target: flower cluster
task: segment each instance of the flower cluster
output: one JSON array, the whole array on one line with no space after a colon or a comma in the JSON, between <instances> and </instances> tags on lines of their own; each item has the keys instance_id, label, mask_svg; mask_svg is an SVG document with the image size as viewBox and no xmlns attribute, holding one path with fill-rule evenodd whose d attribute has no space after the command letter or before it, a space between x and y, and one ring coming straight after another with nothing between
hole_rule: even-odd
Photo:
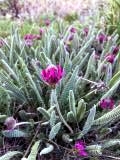
<instances>
[{"instance_id":1,"label":"flower cluster","mask_svg":"<svg viewBox=\"0 0 120 160\"><path fill-rule=\"evenodd\" d=\"M83 30L84 35L87 36L89 31L89 28L85 27Z\"/></svg>"},{"instance_id":2,"label":"flower cluster","mask_svg":"<svg viewBox=\"0 0 120 160\"><path fill-rule=\"evenodd\" d=\"M75 27L71 27L69 31L70 31L68 38L64 43L65 45L66 50L69 52L70 50L71 42L72 42L74 38L74 34L78 31L77 30Z\"/></svg>"},{"instance_id":3,"label":"flower cluster","mask_svg":"<svg viewBox=\"0 0 120 160\"><path fill-rule=\"evenodd\" d=\"M50 24L50 20L48 19L46 19L44 23L45 23L46 26L49 26Z\"/></svg>"},{"instance_id":4,"label":"flower cluster","mask_svg":"<svg viewBox=\"0 0 120 160\"><path fill-rule=\"evenodd\" d=\"M104 99L100 100L99 105L102 109L113 109L114 107L114 100L109 98Z\"/></svg>"},{"instance_id":5,"label":"flower cluster","mask_svg":"<svg viewBox=\"0 0 120 160\"><path fill-rule=\"evenodd\" d=\"M26 34L24 37L25 42L26 46L30 46L29 47L33 45L33 41L36 40L38 40L42 37L40 35L30 34Z\"/></svg>"},{"instance_id":6,"label":"flower cluster","mask_svg":"<svg viewBox=\"0 0 120 160\"><path fill-rule=\"evenodd\" d=\"M98 41L101 45L104 41L105 43L108 39L108 38L105 34L101 33L100 33L97 38Z\"/></svg>"},{"instance_id":7,"label":"flower cluster","mask_svg":"<svg viewBox=\"0 0 120 160\"><path fill-rule=\"evenodd\" d=\"M48 85L52 86L55 86L62 78L64 76L64 72L63 68L59 65L55 66L56 65L49 65L47 68L42 70L41 72L41 76L44 82L45 81Z\"/></svg>"},{"instance_id":8,"label":"flower cluster","mask_svg":"<svg viewBox=\"0 0 120 160\"><path fill-rule=\"evenodd\" d=\"M6 126L6 130L13 130L16 126L16 120L12 117L8 117L5 121L4 125Z\"/></svg>"},{"instance_id":9,"label":"flower cluster","mask_svg":"<svg viewBox=\"0 0 120 160\"><path fill-rule=\"evenodd\" d=\"M110 64L114 63L115 58L119 51L119 47L118 46L114 46L111 53L106 55L106 57L105 57L107 62L112 63Z\"/></svg>"},{"instance_id":10,"label":"flower cluster","mask_svg":"<svg viewBox=\"0 0 120 160\"><path fill-rule=\"evenodd\" d=\"M78 141L77 143L76 141L74 148L75 150L79 155L80 156L84 157L88 155L88 154L85 150L85 145L82 141Z\"/></svg>"}]
</instances>

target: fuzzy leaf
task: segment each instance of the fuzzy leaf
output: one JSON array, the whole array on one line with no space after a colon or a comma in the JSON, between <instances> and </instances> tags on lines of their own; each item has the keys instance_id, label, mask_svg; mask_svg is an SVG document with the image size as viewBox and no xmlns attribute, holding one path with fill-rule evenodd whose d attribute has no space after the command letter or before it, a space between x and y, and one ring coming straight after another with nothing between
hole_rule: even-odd
<instances>
[{"instance_id":1,"label":"fuzzy leaf","mask_svg":"<svg viewBox=\"0 0 120 160\"><path fill-rule=\"evenodd\" d=\"M50 120L50 115L46 109L40 107L36 109L43 115L46 120Z\"/></svg>"},{"instance_id":2,"label":"fuzzy leaf","mask_svg":"<svg viewBox=\"0 0 120 160\"><path fill-rule=\"evenodd\" d=\"M77 121L79 122L83 119L86 109L86 105L83 99L82 99L78 102L77 113Z\"/></svg>"},{"instance_id":3,"label":"fuzzy leaf","mask_svg":"<svg viewBox=\"0 0 120 160\"><path fill-rule=\"evenodd\" d=\"M62 104L65 104L66 103L68 99L69 93L70 90L74 90L76 80L79 68L78 66L77 66L74 71L71 77L68 81L63 90L61 96L61 100Z\"/></svg>"},{"instance_id":4,"label":"fuzzy leaf","mask_svg":"<svg viewBox=\"0 0 120 160\"><path fill-rule=\"evenodd\" d=\"M94 121L94 125L96 126L100 126L98 127L105 125L106 124L110 124L114 122L115 122L115 121L120 119L120 105L116 107L107 113L106 113L102 116Z\"/></svg>"},{"instance_id":5,"label":"fuzzy leaf","mask_svg":"<svg viewBox=\"0 0 120 160\"><path fill-rule=\"evenodd\" d=\"M22 152L16 151L10 151L8 152L4 155L0 157L0 160L9 160L14 157L14 156L18 154L22 155Z\"/></svg>"},{"instance_id":6,"label":"fuzzy leaf","mask_svg":"<svg viewBox=\"0 0 120 160\"><path fill-rule=\"evenodd\" d=\"M41 149L40 156L43 155L48 154L54 150L54 146L50 144L47 143L47 147L42 150Z\"/></svg>"},{"instance_id":7,"label":"fuzzy leaf","mask_svg":"<svg viewBox=\"0 0 120 160\"><path fill-rule=\"evenodd\" d=\"M49 139L51 139L51 140L55 138L55 137L58 133L61 127L61 122L59 122L54 126L53 126L51 130L49 135Z\"/></svg>"},{"instance_id":8,"label":"fuzzy leaf","mask_svg":"<svg viewBox=\"0 0 120 160\"><path fill-rule=\"evenodd\" d=\"M95 156L103 155L102 154L102 146L100 145L89 145L91 146L87 146L86 149L89 153Z\"/></svg>"},{"instance_id":9,"label":"fuzzy leaf","mask_svg":"<svg viewBox=\"0 0 120 160\"><path fill-rule=\"evenodd\" d=\"M34 145L33 145L30 153L27 159L28 160L35 160L37 156L39 145L41 141L39 140L37 141L36 141Z\"/></svg>"},{"instance_id":10,"label":"fuzzy leaf","mask_svg":"<svg viewBox=\"0 0 120 160\"><path fill-rule=\"evenodd\" d=\"M114 96L115 91L116 91L120 84L120 80L118 80L107 92L103 95L101 99L108 98L110 98L113 94Z\"/></svg>"},{"instance_id":11,"label":"fuzzy leaf","mask_svg":"<svg viewBox=\"0 0 120 160\"><path fill-rule=\"evenodd\" d=\"M96 106L95 106L91 108L90 111L89 115L88 116L84 126L83 129L80 134L77 138L79 139L84 135L87 133L88 133L88 132L91 128L92 124L93 125L96 112Z\"/></svg>"},{"instance_id":12,"label":"fuzzy leaf","mask_svg":"<svg viewBox=\"0 0 120 160\"><path fill-rule=\"evenodd\" d=\"M109 83L109 87L111 88L116 82L120 80L120 71L118 71L112 78Z\"/></svg>"},{"instance_id":13,"label":"fuzzy leaf","mask_svg":"<svg viewBox=\"0 0 120 160\"><path fill-rule=\"evenodd\" d=\"M15 130L6 130L2 131L2 134L6 137L10 138L17 137L26 137L30 136L26 133L17 129L13 129Z\"/></svg>"},{"instance_id":14,"label":"fuzzy leaf","mask_svg":"<svg viewBox=\"0 0 120 160\"><path fill-rule=\"evenodd\" d=\"M66 143L70 143L74 140L72 139L71 139L69 134L63 134L62 136L62 140Z\"/></svg>"},{"instance_id":15,"label":"fuzzy leaf","mask_svg":"<svg viewBox=\"0 0 120 160\"><path fill-rule=\"evenodd\" d=\"M115 146L120 146L120 139L110 139L112 140L108 140L104 142L103 141L102 147L103 149L111 147L117 145Z\"/></svg>"},{"instance_id":16,"label":"fuzzy leaf","mask_svg":"<svg viewBox=\"0 0 120 160\"><path fill-rule=\"evenodd\" d=\"M75 100L74 94L73 90L70 90L69 93L69 106L71 112L72 110L75 120L76 118L76 113Z\"/></svg>"},{"instance_id":17,"label":"fuzzy leaf","mask_svg":"<svg viewBox=\"0 0 120 160\"><path fill-rule=\"evenodd\" d=\"M5 115L0 115L0 122L4 122L4 120L5 120L7 116Z\"/></svg>"},{"instance_id":18,"label":"fuzzy leaf","mask_svg":"<svg viewBox=\"0 0 120 160\"><path fill-rule=\"evenodd\" d=\"M67 121L70 122L76 122L74 115L72 111L71 111L67 113Z\"/></svg>"},{"instance_id":19,"label":"fuzzy leaf","mask_svg":"<svg viewBox=\"0 0 120 160\"><path fill-rule=\"evenodd\" d=\"M50 118L50 123L51 129L55 124L56 120L56 116L55 111L52 111Z\"/></svg>"}]
</instances>

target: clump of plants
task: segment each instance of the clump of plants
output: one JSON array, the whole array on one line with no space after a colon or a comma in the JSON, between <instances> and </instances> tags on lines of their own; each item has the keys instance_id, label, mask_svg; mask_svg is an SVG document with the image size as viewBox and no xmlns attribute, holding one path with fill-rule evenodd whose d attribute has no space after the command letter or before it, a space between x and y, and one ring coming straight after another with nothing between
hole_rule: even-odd
<instances>
[{"instance_id":1,"label":"clump of plants","mask_svg":"<svg viewBox=\"0 0 120 160\"><path fill-rule=\"evenodd\" d=\"M119 47L116 43L118 35L114 34L109 36L101 30L97 30L94 26L80 29L67 25L62 21L47 24L43 31L41 28L38 34L28 34L21 37L17 29L13 29L11 36L5 40L1 39L4 43L0 48L0 94L1 98L0 103L0 119L1 125L0 140L0 145L2 153L0 159L21 159L25 160L46 159L81 159L101 159L114 157L117 159L120 153L119 149L120 143L119 126L120 112L119 97L120 75L120 56Z\"/></svg>"}]
</instances>

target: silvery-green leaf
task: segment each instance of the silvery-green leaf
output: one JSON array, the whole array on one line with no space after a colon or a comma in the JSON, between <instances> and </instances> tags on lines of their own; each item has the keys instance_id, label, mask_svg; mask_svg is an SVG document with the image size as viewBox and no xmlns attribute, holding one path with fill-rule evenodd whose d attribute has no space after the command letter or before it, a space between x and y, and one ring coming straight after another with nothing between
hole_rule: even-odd
<instances>
[{"instance_id":1,"label":"silvery-green leaf","mask_svg":"<svg viewBox=\"0 0 120 160\"><path fill-rule=\"evenodd\" d=\"M59 131L61 127L61 122L59 122L54 126L53 126L51 130L49 135L49 139L51 139L51 140L55 138Z\"/></svg>"},{"instance_id":2,"label":"silvery-green leaf","mask_svg":"<svg viewBox=\"0 0 120 160\"><path fill-rule=\"evenodd\" d=\"M47 144L46 143L47 147L41 150L40 155L40 156L43 155L48 154L54 150L54 146L48 143Z\"/></svg>"}]
</instances>

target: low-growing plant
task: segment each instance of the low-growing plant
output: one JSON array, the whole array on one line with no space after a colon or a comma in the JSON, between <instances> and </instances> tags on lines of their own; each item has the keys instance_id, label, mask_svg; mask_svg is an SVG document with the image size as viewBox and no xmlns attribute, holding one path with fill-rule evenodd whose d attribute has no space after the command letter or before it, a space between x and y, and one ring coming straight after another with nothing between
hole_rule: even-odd
<instances>
[{"instance_id":1,"label":"low-growing plant","mask_svg":"<svg viewBox=\"0 0 120 160\"><path fill-rule=\"evenodd\" d=\"M0 49L0 83L1 85L0 94L2 98L0 102L0 106L5 105L4 112L3 114L1 111L0 120L4 127L1 132L1 139L8 144L16 139L26 143L24 145L20 144L17 150L11 147L11 151L2 156L1 158L10 157L9 159L18 153L23 159L34 160L43 157L49 159L52 154L54 155L54 160L58 155L61 160L64 152L64 159L86 158L93 159L111 157L107 154L113 152L114 157L117 157L117 153L119 154L120 137L119 136L118 128L120 116L119 94L120 76L120 63L119 65L120 57L119 47L115 44L118 38L118 35L114 34L110 37L101 30L98 31L94 26L87 28L74 28L74 26L68 26L63 21L59 21L58 26L54 29L54 22L44 28L44 32L40 32L39 40L35 34L27 35L24 38L20 36L17 29L13 29L11 36L5 40L3 39L4 44ZM46 154L49 154L48 158Z\"/></svg>"}]
</instances>

